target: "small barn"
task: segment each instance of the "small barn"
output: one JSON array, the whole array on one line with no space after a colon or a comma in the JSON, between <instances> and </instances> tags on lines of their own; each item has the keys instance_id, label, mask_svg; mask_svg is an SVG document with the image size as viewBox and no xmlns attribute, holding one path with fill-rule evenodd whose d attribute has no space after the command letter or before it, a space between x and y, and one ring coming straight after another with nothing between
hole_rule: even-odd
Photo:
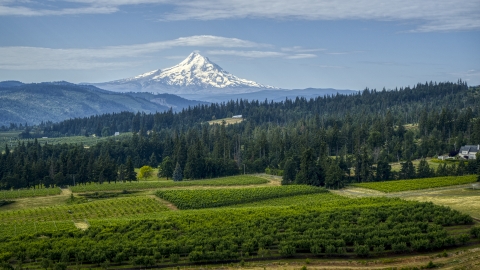
<instances>
[{"instance_id":1,"label":"small barn","mask_svg":"<svg viewBox=\"0 0 480 270\"><path fill-rule=\"evenodd\" d=\"M242 115L235 115L233 116L232 117L232 118L236 118L239 119L243 118Z\"/></svg>"}]
</instances>

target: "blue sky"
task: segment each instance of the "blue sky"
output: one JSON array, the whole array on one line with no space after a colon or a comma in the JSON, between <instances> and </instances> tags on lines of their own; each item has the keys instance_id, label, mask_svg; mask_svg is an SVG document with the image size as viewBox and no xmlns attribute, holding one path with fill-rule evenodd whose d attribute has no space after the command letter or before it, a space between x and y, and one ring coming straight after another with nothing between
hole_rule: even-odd
<instances>
[{"instance_id":1,"label":"blue sky","mask_svg":"<svg viewBox=\"0 0 480 270\"><path fill-rule=\"evenodd\" d=\"M0 0L0 80L19 80L25 82L35 82L64 80L72 82L102 82L134 76L151 70L173 66L193 51L197 51L238 77L282 88L323 88L354 89L411 86L419 82L465 80L470 85L480 85L480 0L447 1L443 0L393 0L389 1L371 0L216 0L196 1L186 0L43 0Z\"/></svg>"}]
</instances>

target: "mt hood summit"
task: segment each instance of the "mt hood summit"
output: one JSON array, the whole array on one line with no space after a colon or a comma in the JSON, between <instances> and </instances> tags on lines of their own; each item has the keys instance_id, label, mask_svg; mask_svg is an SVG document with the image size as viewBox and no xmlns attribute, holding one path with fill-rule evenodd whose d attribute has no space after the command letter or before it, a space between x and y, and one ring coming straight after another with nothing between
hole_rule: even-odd
<instances>
[{"instance_id":1,"label":"mt hood summit","mask_svg":"<svg viewBox=\"0 0 480 270\"><path fill-rule=\"evenodd\" d=\"M169 68L155 70L130 78L112 81L103 83L92 84L98 87L107 90L119 92L142 92L165 93L184 95L245 93L269 89L271 90L275 89L274 87L260 84L249 80L239 78L234 75L227 72L207 58L200 55L199 53L193 52L187 58L177 65Z\"/></svg>"}]
</instances>

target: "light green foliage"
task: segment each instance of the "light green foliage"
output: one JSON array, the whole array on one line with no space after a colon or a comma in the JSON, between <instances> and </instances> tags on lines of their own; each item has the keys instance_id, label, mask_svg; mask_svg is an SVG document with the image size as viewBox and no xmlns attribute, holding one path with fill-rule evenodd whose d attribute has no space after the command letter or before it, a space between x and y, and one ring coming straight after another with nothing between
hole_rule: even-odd
<instances>
[{"instance_id":1,"label":"light green foliage","mask_svg":"<svg viewBox=\"0 0 480 270\"><path fill-rule=\"evenodd\" d=\"M242 175L238 176L234 176L221 178L203 180L185 181L176 182L172 181L158 181L122 183L123 182L96 184L96 183L71 187L72 192L86 192L99 191L122 190L138 190L147 189L164 188L175 187L198 186L223 186L246 185L263 184L268 183L268 180L250 175Z\"/></svg>"},{"instance_id":2,"label":"light green foliage","mask_svg":"<svg viewBox=\"0 0 480 270\"><path fill-rule=\"evenodd\" d=\"M428 240L428 248L444 248L449 245L442 240L449 237L449 232L442 226L472 224L471 218L456 211L429 203L410 202L397 199L383 198L385 205L367 204L354 208L344 208L328 209L313 204L307 205L239 209L227 208L166 212L157 218L153 215L149 218L92 220L90 229L83 231L71 229L70 233L50 234L38 231L36 235L46 235L50 237L30 237L27 242L24 238L1 235L0 250L21 250L27 245L31 247L38 246L43 248L28 255L31 260L44 258L53 253L62 254L63 250L88 250L80 262L92 262L100 264L106 260L105 256L107 251L111 254L122 254L122 261L131 262L141 257L149 256L148 265L143 259L136 262L140 265L147 266L160 259L161 255L153 256L147 252L154 250L168 258L168 262L181 262L188 259L192 262L238 260L243 254L250 253L258 258L265 256L291 255L310 251L320 255L335 256L339 253L355 253L359 256L368 256L370 248L383 245L385 252L403 251L405 246L412 247L412 241ZM124 253L127 246L135 246L137 253ZM352 199L350 203L354 207L360 199ZM378 247L375 252L383 252Z\"/></svg>"},{"instance_id":3,"label":"light green foliage","mask_svg":"<svg viewBox=\"0 0 480 270\"><path fill-rule=\"evenodd\" d=\"M147 165L140 168L138 177L145 180L153 175L153 168Z\"/></svg>"},{"instance_id":4,"label":"light green foliage","mask_svg":"<svg viewBox=\"0 0 480 270\"><path fill-rule=\"evenodd\" d=\"M359 183L351 184L354 186L382 191L383 192L395 192L411 190L415 190L432 188L456 185L466 184L475 182L477 179L477 175L469 175L467 176L456 176L442 177L428 178L407 180L389 181L381 182Z\"/></svg>"},{"instance_id":5,"label":"light green foliage","mask_svg":"<svg viewBox=\"0 0 480 270\"><path fill-rule=\"evenodd\" d=\"M305 185L291 185L287 186L267 187L236 189L224 189L202 190L162 190L157 192L156 195L163 199L171 202L181 209L194 209L216 207L257 201L274 198L316 193L322 193L329 192L324 189Z\"/></svg>"},{"instance_id":6,"label":"light green foliage","mask_svg":"<svg viewBox=\"0 0 480 270\"><path fill-rule=\"evenodd\" d=\"M149 213L161 211L168 211L167 207L161 204L155 199L147 197L127 197L120 198L100 200L79 204L37 208L21 210L11 210L0 212L0 227L6 224L23 223L28 223L39 222L61 221L68 220L82 220L90 218L103 218L122 217L145 213Z\"/></svg>"},{"instance_id":7,"label":"light green foliage","mask_svg":"<svg viewBox=\"0 0 480 270\"><path fill-rule=\"evenodd\" d=\"M12 199L16 198L33 197L48 196L53 195L57 195L61 193L61 189L59 188L44 188L36 189L30 188L30 189L8 190L0 190L0 200L3 199Z\"/></svg>"}]
</instances>

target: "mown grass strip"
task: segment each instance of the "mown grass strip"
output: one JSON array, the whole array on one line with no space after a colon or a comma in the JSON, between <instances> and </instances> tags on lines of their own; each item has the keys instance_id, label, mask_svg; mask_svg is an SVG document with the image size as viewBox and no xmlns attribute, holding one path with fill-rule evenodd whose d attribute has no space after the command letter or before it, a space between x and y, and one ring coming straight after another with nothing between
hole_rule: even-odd
<instances>
[{"instance_id":1,"label":"mown grass strip","mask_svg":"<svg viewBox=\"0 0 480 270\"><path fill-rule=\"evenodd\" d=\"M124 182L96 184L98 183L75 186L70 188L74 193L83 192L101 191L122 190L136 190L149 189L162 188L177 187L200 186L223 186L246 185L255 185L268 183L269 181L265 179L248 175L242 175L238 176L235 176L204 180L182 181L175 182L173 181L159 181L155 182L151 181L145 182L139 181L123 183Z\"/></svg>"},{"instance_id":2,"label":"mown grass strip","mask_svg":"<svg viewBox=\"0 0 480 270\"><path fill-rule=\"evenodd\" d=\"M171 202L180 209L193 209L208 208L224 206L252 202L269 199L317 193L325 193L329 191L321 188L303 185L291 185L289 186L266 187L235 189L220 189L198 190L163 190L157 191L156 195L163 199Z\"/></svg>"},{"instance_id":3,"label":"mown grass strip","mask_svg":"<svg viewBox=\"0 0 480 270\"><path fill-rule=\"evenodd\" d=\"M46 196L57 195L61 193L61 189L59 188L45 188L35 189L31 188L29 189L7 190L0 190L0 200L7 199L23 198L30 197L37 197Z\"/></svg>"},{"instance_id":4,"label":"mown grass strip","mask_svg":"<svg viewBox=\"0 0 480 270\"><path fill-rule=\"evenodd\" d=\"M453 176L443 177L427 178L407 180L401 180L380 182L358 183L350 184L353 186L371 189L389 193L390 192L395 192L424 189L457 185L472 183L477 181L477 175L469 175L467 176Z\"/></svg>"}]
</instances>

